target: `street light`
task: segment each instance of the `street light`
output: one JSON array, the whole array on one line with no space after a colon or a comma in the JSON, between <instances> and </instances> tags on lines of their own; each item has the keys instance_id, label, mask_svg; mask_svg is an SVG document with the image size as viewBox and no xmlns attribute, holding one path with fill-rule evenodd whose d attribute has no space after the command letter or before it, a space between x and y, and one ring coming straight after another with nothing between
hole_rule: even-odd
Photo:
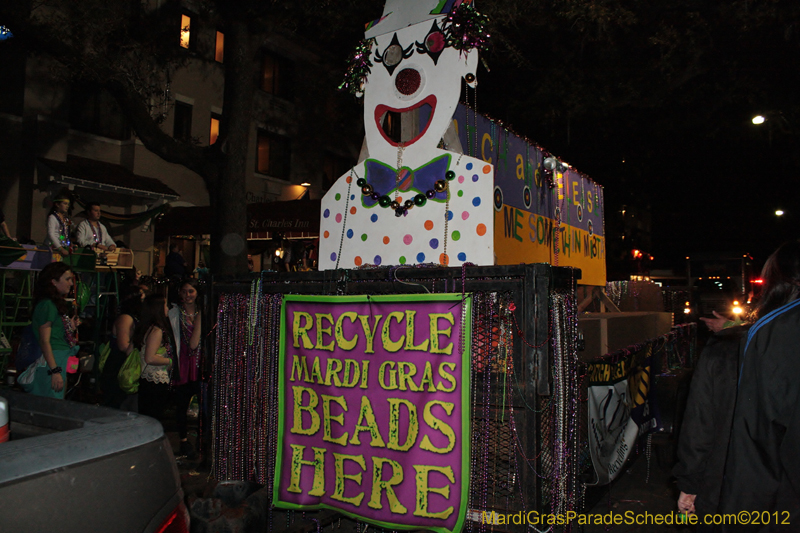
<instances>
[{"instance_id":1,"label":"street light","mask_svg":"<svg viewBox=\"0 0 800 533\"><path fill-rule=\"evenodd\" d=\"M758 125L763 124L766 120L766 118L762 115L757 115L752 118L752 122L754 125Z\"/></svg>"},{"instance_id":2,"label":"street light","mask_svg":"<svg viewBox=\"0 0 800 533\"><path fill-rule=\"evenodd\" d=\"M779 217L783 216L784 215L784 211L780 209L779 209L775 211L775 215Z\"/></svg>"}]
</instances>

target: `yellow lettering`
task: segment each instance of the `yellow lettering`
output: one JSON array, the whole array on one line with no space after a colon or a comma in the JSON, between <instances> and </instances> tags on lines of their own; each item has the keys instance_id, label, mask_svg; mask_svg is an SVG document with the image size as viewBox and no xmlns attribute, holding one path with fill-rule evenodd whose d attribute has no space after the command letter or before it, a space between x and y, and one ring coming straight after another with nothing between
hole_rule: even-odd
<instances>
[{"instance_id":1,"label":"yellow lettering","mask_svg":"<svg viewBox=\"0 0 800 533\"><path fill-rule=\"evenodd\" d=\"M380 434L372 406L367 396L362 396L360 412L358 422L354 429L350 444L360 445L360 433L364 431L369 431L371 436L370 446L375 447L385 447L385 444Z\"/></svg>"},{"instance_id":2,"label":"yellow lettering","mask_svg":"<svg viewBox=\"0 0 800 533\"><path fill-rule=\"evenodd\" d=\"M371 497L368 506L374 509L382 509L382 491L386 490L386 495L389 505L390 511L395 514L406 514L407 510L400 502L395 492L393 487L401 483L404 477L402 468L400 464L394 460L376 457L373 457L373 479ZM392 469L392 476L387 480L382 480L382 476L383 466L388 464Z\"/></svg>"},{"instance_id":3,"label":"yellow lettering","mask_svg":"<svg viewBox=\"0 0 800 533\"><path fill-rule=\"evenodd\" d=\"M399 388L404 391L407 390L406 385L408 389L415 392L419 391L412 378L416 373L417 370L415 364L408 362L398 362L398 376Z\"/></svg>"},{"instance_id":4,"label":"yellow lettering","mask_svg":"<svg viewBox=\"0 0 800 533\"><path fill-rule=\"evenodd\" d=\"M385 350L392 353L398 352L402 347L405 339L405 335L401 336L398 341L392 341L390 335L390 327L393 317L399 325L404 317L404 314L400 312L393 312L388 315L382 327L382 340Z\"/></svg>"},{"instance_id":5,"label":"yellow lettering","mask_svg":"<svg viewBox=\"0 0 800 533\"><path fill-rule=\"evenodd\" d=\"M416 407L411 401L400 398L389 398L388 401L390 405L389 430L389 441L386 448L399 451L408 451L416 441L419 429ZM405 427L400 422L400 405L405 405L408 412L408 423ZM401 445L399 442L400 438L400 428L407 427L406 442Z\"/></svg>"},{"instance_id":6,"label":"yellow lettering","mask_svg":"<svg viewBox=\"0 0 800 533\"><path fill-rule=\"evenodd\" d=\"M354 505L359 506L364 496L364 492L360 492L356 497L344 497L345 480L354 480L360 487L362 480L362 472L355 474L344 474L344 461L349 460L354 462L361 467L362 471L366 471L366 465L363 456L358 456L334 453L335 467L335 482L334 491L331 495L331 499L333 499Z\"/></svg>"},{"instance_id":7,"label":"yellow lettering","mask_svg":"<svg viewBox=\"0 0 800 533\"><path fill-rule=\"evenodd\" d=\"M323 344L323 334L332 335L333 318L331 314L316 314L316 343L315 348L323 350L332 351L334 350L334 340L332 340L327 344ZM328 327L323 327L323 322L326 319L328 323Z\"/></svg>"},{"instance_id":8,"label":"yellow lettering","mask_svg":"<svg viewBox=\"0 0 800 533\"><path fill-rule=\"evenodd\" d=\"M381 364L379 371L379 382L382 388L386 390L394 390L398 388L396 377L397 372L394 368L396 364L394 361L386 361ZM390 381L388 385L386 382L385 377L386 369L389 368L388 372Z\"/></svg>"},{"instance_id":9,"label":"yellow lettering","mask_svg":"<svg viewBox=\"0 0 800 533\"><path fill-rule=\"evenodd\" d=\"M291 433L306 435L313 435L320 429L320 418L315 409L320 401L314 389L297 386L293 386L293 425L291 429ZM302 412L307 412L311 418L311 423L307 430L303 428L303 419ZM305 406L302 405L303 392L307 392L309 396L309 403Z\"/></svg>"},{"instance_id":10,"label":"yellow lettering","mask_svg":"<svg viewBox=\"0 0 800 533\"><path fill-rule=\"evenodd\" d=\"M428 511L429 502L428 493L434 493L442 495L445 499L449 499L450 491L450 486L440 487L429 487L429 474L432 472L438 472L444 475L450 483L455 483L455 478L451 467L426 466L422 465L413 465L416 472L416 508L413 515L423 517L445 519L453 512L453 506L448 507L444 511L437 513L432 513Z\"/></svg>"},{"instance_id":11,"label":"yellow lettering","mask_svg":"<svg viewBox=\"0 0 800 533\"><path fill-rule=\"evenodd\" d=\"M331 422L334 421L343 426L344 424L344 412L348 412L347 403L343 396L331 396L323 394L321 395L323 403L323 440L344 446L346 446L348 434L346 431L342 436L334 438L332 435L332 427ZM342 408L343 413L336 415L331 415L331 401L337 404Z\"/></svg>"},{"instance_id":12,"label":"yellow lettering","mask_svg":"<svg viewBox=\"0 0 800 533\"><path fill-rule=\"evenodd\" d=\"M348 318L353 324L357 319L357 314L354 312L344 312L337 319L335 329L335 336L338 347L345 351L349 351L354 349L358 341L358 335L354 334L352 339L345 339L343 331L343 319Z\"/></svg>"},{"instance_id":13,"label":"yellow lettering","mask_svg":"<svg viewBox=\"0 0 800 533\"><path fill-rule=\"evenodd\" d=\"M365 354L371 354L375 353L374 348L374 341L377 328L382 316L377 314L374 318L374 325L370 328L368 321L370 317L366 315L357 315L365 335L366 343Z\"/></svg>"},{"instance_id":14,"label":"yellow lettering","mask_svg":"<svg viewBox=\"0 0 800 533\"><path fill-rule=\"evenodd\" d=\"M308 382L309 378L308 368L306 360L306 356L302 356L302 358L297 355L293 355L293 361L291 373L290 377L290 381L294 381L302 379L303 381ZM295 370L297 373L297 377L295 380Z\"/></svg>"},{"instance_id":15,"label":"yellow lettering","mask_svg":"<svg viewBox=\"0 0 800 533\"><path fill-rule=\"evenodd\" d=\"M286 491L300 494L302 491L299 486L300 476L301 470L303 465L314 466L314 475L312 485L312 490L307 493L311 496L322 496L325 494L324 485L324 465L326 449L322 448L312 447L314 454L314 459L306 461L302 459L306 447L302 445L291 444L292 452L292 456L290 466L290 484Z\"/></svg>"},{"instance_id":16,"label":"yellow lettering","mask_svg":"<svg viewBox=\"0 0 800 533\"><path fill-rule=\"evenodd\" d=\"M341 361L335 358L331 358L327 360L327 367L326 372L325 385L330 386L333 378L333 384L337 387L341 387L342 385L341 381L338 375L342 370L343 366Z\"/></svg>"},{"instance_id":17,"label":"yellow lettering","mask_svg":"<svg viewBox=\"0 0 800 533\"><path fill-rule=\"evenodd\" d=\"M436 400L432 400L425 405L423 412L423 419L430 428L441 432L448 440L448 445L444 448L440 448L433 446L428 436L425 435L419 447L424 450L442 454L448 453L453 450L456 440L455 434L451 426L434 416L431 410L434 405L440 405L448 416L452 414L454 407L454 403L440 401Z\"/></svg>"},{"instance_id":18,"label":"yellow lettering","mask_svg":"<svg viewBox=\"0 0 800 533\"><path fill-rule=\"evenodd\" d=\"M355 386L359 379L360 375L360 369L358 361L350 359L346 359L344 366L344 373L342 386L348 388L356 387Z\"/></svg>"},{"instance_id":19,"label":"yellow lettering","mask_svg":"<svg viewBox=\"0 0 800 533\"><path fill-rule=\"evenodd\" d=\"M453 313L432 313L429 315L430 321L430 338L430 354L442 354L451 355L453 348L453 344L449 343L446 347L440 349L439 340L439 335L445 335L449 337L452 331L452 327L448 327L442 330L438 329L438 323L439 319L443 319L449 322L450 326L454 324Z\"/></svg>"},{"instance_id":20,"label":"yellow lettering","mask_svg":"<svg viewBox=\"0 0 800 533\"><path fill-rule=\"evenodd\" d=\"M425 339L421 344L414 346L415 334L415 320L416 311L406 310L406 339L405 350L410 351L426 351L430 340Z\"/></svg>"},{"instance_id":21,"label":"yellow lettering","mask_svg":"<svg viewBox=\"0 0 800 533\"><path fill-rule=\"evenodd\" d=\"M313 346L308 334L308 330L312 328L313 322L311 315L305 312L293 312L293 345L295 348L299 348L299 340L302 336L303 346L306 349L311 349ZM301 318L305 319L305 325L300 326L300 320Z\"/></svg>"},{"instance_id":22,"label":"yellow lettering","mask_svg":"<svg viewBox=\"0 0 800 533\"><path fill-rule=\"evenodd\" d=\"M445 392L453 392L457 386L457 382L452 375L445 371L445 367L449 368L452 372L456 368L456 364L449 362L444 362L439 365L438 369L438 373L440 377L450 383L451 387L449 388L444 388L441 382L436 387L438 391Z\"/></svg>"},{"instance_id":23,"label":"yellow lettering","mask_svg":"<svg viewBox=\"0 0 800 533\"><path fill-rule=\"evenodd\" d=\"M491 137L488 132L483 134L481 145L481 152L482 158L486 163L492 164L492 158L490 155L487 159L485 148L487 140L489 143L490 151L492 152L494 151L493 144Z\"/></svg>"}]
</instances>

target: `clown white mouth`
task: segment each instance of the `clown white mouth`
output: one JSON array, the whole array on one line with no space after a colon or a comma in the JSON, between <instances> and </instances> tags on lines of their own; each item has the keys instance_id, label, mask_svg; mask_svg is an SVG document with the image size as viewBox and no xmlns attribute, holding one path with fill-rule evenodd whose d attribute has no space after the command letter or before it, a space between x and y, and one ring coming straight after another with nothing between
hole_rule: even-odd
<instances>
[{"instance_id":1,"label":"clown white mouth","mask_svg":"<svg viewBox=\"0 0 800 533\"><path fill-rule=\"evenodd\" d=\"M389 107L385 105L378 105L375 109L375 121L382 136L391 146L397 146L401 144L408 146L414 143L425 134L432 120L435 111L437 99L434 95L430 95L413 106L401 109Z\"/></svg>"}]
</instances>

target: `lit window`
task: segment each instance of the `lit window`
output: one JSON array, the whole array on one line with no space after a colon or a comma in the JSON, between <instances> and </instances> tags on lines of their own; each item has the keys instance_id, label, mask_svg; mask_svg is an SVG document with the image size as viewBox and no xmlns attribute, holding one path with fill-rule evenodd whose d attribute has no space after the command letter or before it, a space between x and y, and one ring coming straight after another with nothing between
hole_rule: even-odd
<instances>
[{"instance_id":1,"label":"lit window","mask_svg":"<svg viewBox=\"0 0 800 533\"><path fill-rule=\"evenodd\" d=\"M191 44L191 16L184 14L181 17L180 44L180 46L186 49L189 49Z\"/></svg>"},{"instance_id":2,"label":"lit window","mask_svg":"<svg viewBox=\"0 0 800 533\"><path fill-rule=\"evenodd\" d=\"M282 179L289 179L290 169L290 144L288 139L281 137L269 134L263 131L258 131L257 146L256 171L259 173Z\"/></svg>"},{"instance_id":3,"label":"lit window","mask_svg":"<svg viewBox=\"0 0 800 533\"><path fill-rule=\"evenodd\" d=\"M212 114L211 119L210 126L209 145L215 144L219 135L220 122L220 118L218 115Z\"/></svg>"},{"instance_id":4,"label":"lit window","mask_svg":"<svg viewBox=\"0 0 800 533\"><path fill-rule=\"evenodd\" d=\"M192 105L181 102L176 102L174 109L174 122L173 137L178 140L189 141L191 140L192 123Z\"/></svg>"},{"instance_id":5,"label":"lit window","mask_svg":"<svg viewBox=\"0 0 800 533\"><path fill-rule=\"evenodd\" d=\"M216 32L215 53L215 61L223 64L224 52L224 34L219 31Z\"/></svg>"}]
</instances>

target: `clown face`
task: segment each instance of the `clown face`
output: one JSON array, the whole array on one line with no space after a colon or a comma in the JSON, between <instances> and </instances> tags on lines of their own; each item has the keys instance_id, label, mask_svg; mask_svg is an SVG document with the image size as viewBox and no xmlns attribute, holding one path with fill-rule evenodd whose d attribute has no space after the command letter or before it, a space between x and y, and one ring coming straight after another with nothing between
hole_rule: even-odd
<instances>
[{"instance_id":1,"label":"clown face","mask_svg":"<svg viewBox=\"0 0 800 533\"><path fill-rule=\"evenodd\" d=\"M441 26L444 16L377 36L372 49L372 68L364 87L364 119L369 157L388 162L394 162L402 150L403 165L416 165L428 160L450 124L459 99L461 79L469 74L473 84L478 58L477 50L462 52L446 45Z\"/></svg>"}]
</instances>

